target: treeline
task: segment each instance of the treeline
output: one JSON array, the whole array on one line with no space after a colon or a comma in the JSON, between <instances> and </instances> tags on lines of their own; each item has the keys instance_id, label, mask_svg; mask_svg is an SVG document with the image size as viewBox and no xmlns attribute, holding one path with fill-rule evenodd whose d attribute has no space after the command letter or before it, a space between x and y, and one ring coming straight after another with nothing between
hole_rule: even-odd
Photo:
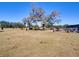
<instances>
[{"instance_id":1,"label":"treeline","mask_svg":"<svg viewBox=\"0 0 79 59\"><path fill-rule=\"evenodd\" d=\"M26 27L23 23L19 22L12 22L4 21L0 21L0 27L7 28L26 28ZM61 28L65 26L62 25L54 25L55 28ZM50 28L52 26L48 25L47 28ZM32 25L32 27L33 27L33 26Z\"/></svg>"},{"instance_id":2,"label":"treeline","mask_svg":"<svg viewBox=\"0 0 79 59\"><path fill-rule=\"evenodd\" d=\"M23 23L17 22L12 22L4 21L0 21L0 27L7 28L24 28L26 26L22 24Z\"/></svg>"}]
</instances>

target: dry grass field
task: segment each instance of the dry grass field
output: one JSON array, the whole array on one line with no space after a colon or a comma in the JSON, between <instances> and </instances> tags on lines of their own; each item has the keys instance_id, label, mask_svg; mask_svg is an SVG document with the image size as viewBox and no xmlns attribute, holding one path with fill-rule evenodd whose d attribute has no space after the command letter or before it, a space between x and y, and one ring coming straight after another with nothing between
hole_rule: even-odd
<instances>
[{"instance_id":1,"label":"dry grass field","mask_svg":"<svg viewBox=\"0 0 79 59\"><path fill-rule=\"evenodd\" d=\"M74 56L79 56L79 34L77 33L70 33L58 32L54 32L53 34L53 32L49 30L41 31L27 30L29 31L18 29L4 29L4 32L1 32L0 30L0 56L5 56L9 57L8 56L12 57L16 56L15 57L19 56L20 57L26 56L24 57L33 56L31 57L36 56L38 57L42 56L46 56L44 57L48 56L46 57L53 56L59 56L63 57L65 56L69 57L73 56L76 57Z\"/></svg>"}]
</instances>

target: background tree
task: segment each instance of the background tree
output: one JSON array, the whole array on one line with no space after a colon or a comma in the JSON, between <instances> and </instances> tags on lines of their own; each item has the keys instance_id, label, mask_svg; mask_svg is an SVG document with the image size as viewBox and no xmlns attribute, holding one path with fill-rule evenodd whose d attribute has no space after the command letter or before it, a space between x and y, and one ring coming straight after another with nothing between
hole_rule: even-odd
<instances>
[{"instance_id":1,"label":"background tree","mask_svg":"<svg viewBox=\"0 0 79 59\"><path fill-rule=\"evenodd\" d=\"M22 20L23 25L26 27L27 20L28 19L24 18Z\"/></svg>"},{"instance_id":2,"label":"background tree","mask_svg":"<svg viewBox=\"0 0 79 59\"><path fill-rule=\"evenodd\" d=\"M10 22L4 21L0 21L0 26L4 28L23 28L24 26L22 23L18 22Z\"/></svg>"}]
</instances>

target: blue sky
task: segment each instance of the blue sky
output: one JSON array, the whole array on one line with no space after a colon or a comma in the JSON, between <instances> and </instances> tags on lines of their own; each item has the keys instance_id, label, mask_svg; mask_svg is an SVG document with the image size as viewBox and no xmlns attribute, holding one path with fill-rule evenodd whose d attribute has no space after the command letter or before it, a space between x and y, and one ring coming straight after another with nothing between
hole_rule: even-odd
<instances>
[{"instance_id":1,"label":"blue sky","mask_svg":"<svg viewBox=\"0 0 79 59\"><path fill-rule=\"evenodd\" d=\"M21 19L28 16L32 6L32 4L34 4L38 7L40 7L44 9L45 10L45 14L48 15L52 12L50 11L56 10L60 13L61 23L62 24L79 24L79 3L77 2L34 2L36 3L28 2L0 2L0 21L5 20L6 21L13 22L17 22L23 20Z\"/></svg>"}]
</instances>

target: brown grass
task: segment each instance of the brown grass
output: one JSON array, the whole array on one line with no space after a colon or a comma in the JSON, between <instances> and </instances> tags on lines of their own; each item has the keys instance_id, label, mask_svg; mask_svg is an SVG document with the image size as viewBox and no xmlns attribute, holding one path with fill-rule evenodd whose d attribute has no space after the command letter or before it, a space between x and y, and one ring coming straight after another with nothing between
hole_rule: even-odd
<instances>
[{"instance_id":1,"label":"brown grass","mask_svg":"<svg viewBox=\"0 0 79 59\"><path fill-rule=\"evenodd\" d=\"M4 32L0 32L0 56L22 56L20 57L24 56L28 57L26 56L49 56L47 57L52 56L64 56L62 57L67 56L79 56L79 34L77 33L70 33L58 32L54 32L53 34L53 32L49 30L41 31L28 30L28 31L17 29L4 29Z\"/></svg>"}]
</instances>

